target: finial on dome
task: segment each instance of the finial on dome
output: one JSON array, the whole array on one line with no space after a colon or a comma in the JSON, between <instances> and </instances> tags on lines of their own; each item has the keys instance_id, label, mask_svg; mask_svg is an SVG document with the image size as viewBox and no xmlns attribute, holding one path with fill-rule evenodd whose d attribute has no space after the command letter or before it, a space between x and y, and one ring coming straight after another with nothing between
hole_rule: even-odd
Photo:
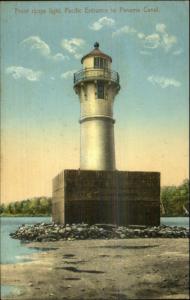
<instances>
[{"instance_id":1,"label":"finial on dome","mask_svg":"<svg viewBox=\"0 0 190 300\"><path fill-rule=\"evenodd\" d=\"M97 48L95 49L99 48L99 43L97 42L94 43L94 48Z\"/></svg>"}]
</instances>

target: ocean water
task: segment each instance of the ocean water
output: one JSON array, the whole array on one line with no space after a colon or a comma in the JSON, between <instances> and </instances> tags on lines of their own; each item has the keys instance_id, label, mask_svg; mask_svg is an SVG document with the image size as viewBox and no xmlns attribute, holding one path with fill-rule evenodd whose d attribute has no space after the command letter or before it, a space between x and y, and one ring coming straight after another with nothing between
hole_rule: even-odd
<instances>
[{"instance_id":1,"label":"ocean water","mask_svg":"<svg viewBox=\"0 0 190 300\"><path fill-rule=\"evenodd\" d=\"M24 243L16 239L12 239L9 235L10 233L15 231L20 225L25 224L33 224L42 222L47 223L51 223L51 217L0 217L1 227L1 264L6 264L23 262L29 260L29 255L35 252L42 251L35 248L30 248L26 247ZM189 217L162 217L161 220L161 224L172 226L176 226L189 227Z\"/></svg>"},{"instance_id":2,"label":"ocean water","mask_svg":"<svg viewBox=\"0 0 190 300\"><path fill-rule=\"evenodd\" d=\"M12 239L9 235L10 233L15 231L20 225L25 224L33 224L43 222L47 222L47 223L51 222L51 217L0 217L0 229L1 233L0 254L0 258L1 264L9 264L29 261L29 255L35 252L39 252L41 250L26 247L23 243L18 240ZM1 298L7 298L5 299L11 298L11 293L18 296L21 292L20 288L16 286L5 285L1 285L0 289Z\"/></svg>"},{"instance_id":3,"label":"ocean water","mask_svg":"<svg viewBox=\"0 0 190 300\"><path fill-rule=\"evenodd\" d=\"M0 218L1 228L1 241L0 252L1 264L6 264L17 263L27 261L30 259L27 256L35 252L38 252L39 250L35 248L31 248L25 247L23 242L19 241L20 240L12 239L9 235L10 233L16 231L20 225L25 224L33 224L43 222L47 222L47 223L51 222L51 218L49 217L2 217Z\"/></svg>"},{"instance_id":4,"label":"ocean water","mask_svg":"<svg viewBox=\"0 0 190 300\"><path fill-rule=\"evenodd\" d=\"M19 288L15 286L5 285L1 285L1 297L5 297L4 298L6 297L6 299L11 297L12 294L19 296L22 293L20 288Z\"/></svg>"},{"instance_id":5,"label":"ocean water","mask_svg":"<svg viewBox=\"0 0 190 300\"><path fill-rule=\"evenodd\" d=\"M169 226L171 226L184 227L189 228L189 217L162 217L161 220L161 224Z\"/></svg>"}]
</instances>

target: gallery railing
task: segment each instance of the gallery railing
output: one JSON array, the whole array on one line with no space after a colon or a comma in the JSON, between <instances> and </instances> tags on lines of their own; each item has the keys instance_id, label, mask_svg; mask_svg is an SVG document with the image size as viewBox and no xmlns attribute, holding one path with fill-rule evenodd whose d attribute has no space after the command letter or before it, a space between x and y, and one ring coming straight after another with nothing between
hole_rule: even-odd
<instances>
[{"instance_id":1,"label":"gallery railing","mask_svg":"<svg viewBox=\"0 0 190 300\"><path fill-rule=\"evenodd\" d=\"M103 69L85 68L87 69L83 69L75 73L74 74L74 85L75 85L81 81L92 79L105 80L111 81L116 83L119 84L119 74L115 71L113 71L109 69Z\"/></svg>"}]
</instances>

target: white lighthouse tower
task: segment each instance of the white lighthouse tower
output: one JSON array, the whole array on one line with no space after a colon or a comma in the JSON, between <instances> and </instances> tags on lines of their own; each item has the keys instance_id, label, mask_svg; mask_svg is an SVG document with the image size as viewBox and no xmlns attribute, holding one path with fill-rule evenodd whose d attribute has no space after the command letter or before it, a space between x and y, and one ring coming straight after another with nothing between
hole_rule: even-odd
<instances>
[{"instance_id":1,"label":"white lighthouse tower","mask_svg":"<svg viewBox=\"0 0 190 300\"><path fill-rule=\"evenodd\" d=\"M96 224L115 224L124 226L129 225L150 225L158 226L160 223L160 173L156 172L120 171L116 170L115 161L114 131L113 106L115 97L120 88L118 72L112 71L111 65L112 61L111 57L100 51L98 42L96 42L92 51L83 57L81 61L83 68L74 74L74 88L79 97L81 110L80 117L81 140L80 144L80 169L67 169L58 174L53 180L52 213L52 220L57 223L68 224L77 223Z\"/></svg>"},{"instance_id":2,"label":"white lighthouse tower","mask_svg":"<svg viewBox=\"0 0 190 300\"><path fill-rule=\"evenodd\" d=\"M93 50L82 58L81 61L83 69L74 74L74 88L80 99L80 131L81 129L80 138L80 170L115 170L115 156L114 133L114 125L115 121L113 118L113 105L115 97L120 88L118 73L111 69L112 58L100 51L98 42L95 42Z\"/></svg>"}]
</instances>

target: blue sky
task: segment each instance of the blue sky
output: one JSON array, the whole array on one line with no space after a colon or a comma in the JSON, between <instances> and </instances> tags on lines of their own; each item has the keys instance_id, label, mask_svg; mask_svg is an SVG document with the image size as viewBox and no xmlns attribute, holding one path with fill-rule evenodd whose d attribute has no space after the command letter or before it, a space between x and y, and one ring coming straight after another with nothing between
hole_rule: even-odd
<instances>
[{"instance_id":1,"label":"blue sky","mask_svg":"<svg viewBox=\"0 0 190 300\"><path fill-rule=\"evenodd\" d=\"M2 62L1 66L2 82L2 125L4 160L14 163L14 168L11 163L5 165L3 170L4 180L11 180L12 176L18 178L12 182L13 190L8 192L8 188L4 182L4 201L18 200L28 196L43 194L50 194L51 179L62 169L72 167L79 168L78 154L79 146L79 102L74 92L72 75L73 71L81 69L80 58L91 50L95 41L100 42L100 49L111 56L113 60L113 69L119 72L121 80L121 90L117 97L114 108L116 144L116 156L119 169L138 170L157 170L162 172L162 184L178 184L188 175L187 164L188 148L187 144L188 132L188 20L188 1L118 2L60 2L16 2L2 3L1 31L2 37ZM34 180L33 184L23 190L23 181L18 179L23 171L29 181ZM31 179L29 165L35 169L36 164L41 166L35 175L35 179ZM60 150L54 167L50 161L56 151L58 146ZM66 7L70 10L81 9L81 13L65 12ZM91 8L105 10L102 12L89 12ZM148 8L154 8L155 12L144 12ZM57 14L53 15L49 9L57 9ZM36 151L36 158L32 165L31 158L35 156L33 151ZM42 177L46 174L46 184L42 183ZM49 163L52 167L47 170L43 167ZM139 10L131 13L130 9ZM112 14L111 7L116 11ZM72 154L68 160L68 153ZM42 164L43 157L46 162ZM87 7L88 13L84 12Z\"/></svg>"}]
</instances>

